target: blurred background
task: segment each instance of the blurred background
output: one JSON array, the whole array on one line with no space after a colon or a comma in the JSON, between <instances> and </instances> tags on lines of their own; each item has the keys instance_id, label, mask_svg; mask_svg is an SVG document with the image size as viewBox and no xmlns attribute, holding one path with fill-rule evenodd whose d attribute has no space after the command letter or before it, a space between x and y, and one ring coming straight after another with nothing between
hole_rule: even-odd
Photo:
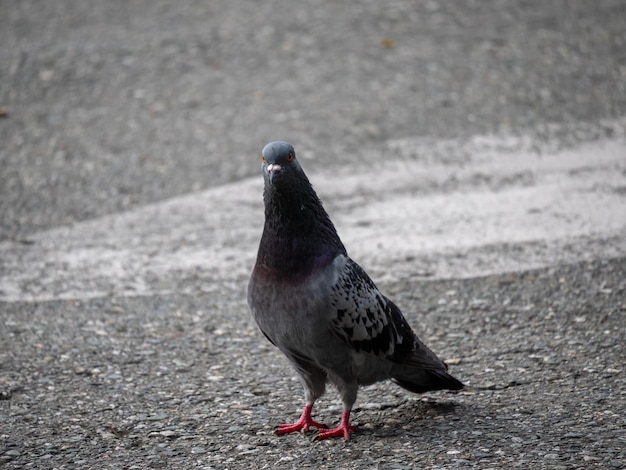
<instances>
[{"instance_id":1,"label":"blurred background","mask_svg":"<svg viewBox=\"0 0 626 470\"><path fill-rule=\"evenodd\" d=\"M328 0L0 0L0 468L232 468L624 468L626 262L626 4L625 0L332 1ZM477 389L417 398L387 383L361 389L357 411L361 433L350 443L311 443L311 435L275 439L273 425L293 419L301 409L301 389L285 359L261 336L248 313L245 291L264 221L259 153L268 140L290 141L351 254L399 306L423 340L450 364L453 374ZM330 425L338 418L337 396L330 388L315 417Z\"/></svg>"},{"instance_id":2,"label":"blurred background","mask_svg":"<svg viewBox=\"0 0 626 470\"><path fill-rule=\"evenodd\" d=\"M281 139L294 143L308 170L353 164L365 166L384 155L391 140L411 138L460 139L475 135L523 135L558 147L610 136L622 129L626 110L626 3L620 0L510 1L360 1L347 4L325 0L256 2L241 0L201 1L184 0L78 1L0 0L0 239L18 240L34 231L84 220L258 174L258 152L267 141Z\"/></svg>"}]
</instances>

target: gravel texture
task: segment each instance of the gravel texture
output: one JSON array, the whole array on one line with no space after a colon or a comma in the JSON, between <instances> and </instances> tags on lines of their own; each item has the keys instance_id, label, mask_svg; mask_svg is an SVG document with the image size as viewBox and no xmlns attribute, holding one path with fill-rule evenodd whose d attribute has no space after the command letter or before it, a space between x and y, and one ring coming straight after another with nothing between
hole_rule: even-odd
<instances>
[{"instance_id":1,"label":"gravel texture","mask_svg":"<svg viewBox=\"0 0 626 470\"><path fill-rule=\"evenodd\" d=\"M490 139L540 155L609 140L623 144L626 123L626 3L621 0L414 2L407 1L338 3L325 0L252 2L241 0L0 1L0 254L21 247L0 263L0 281L14 272L45 272L41 279L17 279L9 301L0 301L0 468L205 468L228 469L273 468L427 469L446 468L626 468L626 354L626 259L623 255L623 232L606 239L578 237L572 246L536 241L482 246L488 266L504 272L509 258L546 255L529 263L551 267L460 279L466 254L386 260L380 251L373 269L377 283L401 308L419 334L470 387L461 393L434 393L419 397L386 383L362 389L353 418L360 427L351 441L314 442L314 434L274 437L275 425L297 419L303 404L301 387L283 357L258 333L247 313L239 253L235 275L208 276L201 264L171 280L141 265L141 293L100 289L119 282L82 273L81 262L97 271L99 259L70 258L57 268L62 246L118 252L101 271L112 276L135 258L153 260L177 243L167 226L138 239L116 245L108 232L132 224L132 210L181 221L173 195L216 195L224 183L238 184L259 171L250 161L269 140L285 139L296 145L309 173L377 169L387 155L463 169L477 152L467 150L478 139ZM507 172L424 178L419 195L482 187L534 186L541 169L509 176ZM602 167L614 177L588 190L613 201L625 196L623 163ZM341 405L331 388L317 407L316 417L329 425L338 423ZM594 169L574 166L566 171L578 181ZM77 233L94 226L94 237L77 242ZM206 208L220 219L218 196ZM206 221L198 216L185 230ZM338 204L363 204L349 197ZM448 280L438 278L443 263ZM231 210L223 220L237 219Z\"/></svg>"},{"instance_id":2,"label":"gravel texture","mask_svg":"<svg viewBox=\"0 0 626 470\"><path fill-rule=\"evenodd\" d=\"M351 7L327 0L250 2L245 0L195 1L135 0L81 1L0 0L3 22L0 31L0 107L5 109L0 126L0 238L21 238L33 230L67 224L200 189L256 173L257 167L241 164L269 141L281 139L295 143L302 154L308 153L320 167L347 161L366 164L369 149L384 146L387 140L417 136L451 139L481 134L527 135L564 145L613 135L612 126L603 121L623 118L626 113L626 4L621 0L587 0L510 2L503 0L457 2L361 1Z\"/></svg>"},{"instance_id":3,"label":"gravel texture","mask_svg":"<svg viewBox=\"0 0 626 470\"><path fill-rule=\"evenodd\" d=\"M241 291L225 291L219 300L201 293L187 296L2 304L5 332L1 338L0 410L2 414L0 461L8 468L274 468L459 468L623 468L626 464L626 385L625 372L626 258L466 280L447 280L382 286L400 305L421 336L450 363L451 371L470 386L461 393L434 393L417 397L389 383L363 388L353 416L359 427L349 444L341 440L314 442L312 434L275 437L271 432L277 424L297 418L302 404L301 388L285 359L262 338L249 318ZM330 426L340 419L340 402L331 388L317 409L317 416Z\"/></svg>"}]
</instances>

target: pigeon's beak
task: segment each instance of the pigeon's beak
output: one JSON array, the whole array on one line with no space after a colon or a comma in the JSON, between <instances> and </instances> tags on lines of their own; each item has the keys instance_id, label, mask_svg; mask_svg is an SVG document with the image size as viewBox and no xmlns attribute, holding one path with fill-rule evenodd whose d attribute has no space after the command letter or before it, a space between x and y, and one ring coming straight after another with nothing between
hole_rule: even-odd
<instances>
[{"instance_id":1,"label":"pigeon's beak","mask_svg":"<svg viewBox=\"0 0 626 470\"><path fill-rule=\"evenodd\" d=\"M282 169L281 165L277 164L270 164L267 166L267 170L269 174L276 172L277 174Z\"/></svg>"},{"instance_id":2,"label":"pigeon's beak","mask_svg":"<svg viewBox=\"0 0 626 470\"><path fill-rule=\"evenodd\" d=\"M266 168L268 176L270 182L273 182L274 177L280 173L282 169L282 166L278 164L268 164Z\"/></svg>"}]
</instances>

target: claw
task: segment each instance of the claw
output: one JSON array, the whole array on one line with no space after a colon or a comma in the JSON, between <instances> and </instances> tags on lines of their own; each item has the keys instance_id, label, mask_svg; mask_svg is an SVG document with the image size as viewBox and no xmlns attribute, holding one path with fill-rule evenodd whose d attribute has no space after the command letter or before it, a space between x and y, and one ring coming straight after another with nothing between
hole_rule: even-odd
<instances>
[{"instance_id":1,"label":"claw","mask_svg":"<svg viewBox=\"0 0 626 470\"><path fill-rule=\"evenodd\" d=\"M312 408L313 406L307 404L300 418L296 423L290 424L281 424L275 432L276 435L281 435L294 432L307 432L311 426L321 429L327 428L324 424L318 422L312 419L311 414Z\"/></svg>"},{"instance_id":2,"label":"claw","mask_svg":"<svg viewBox=\"0 0 626 470\"><path fill-rule=\"evenodd\" d=\"M339 437L343 437L346 442L350 439L350 433L356 430L357 427L349 424L350 416L350 411L343 411L342 417L341 424L337 427L333 429L321 430L316 440L321 440L331 438Z\"/></svg>"}]
</instances>

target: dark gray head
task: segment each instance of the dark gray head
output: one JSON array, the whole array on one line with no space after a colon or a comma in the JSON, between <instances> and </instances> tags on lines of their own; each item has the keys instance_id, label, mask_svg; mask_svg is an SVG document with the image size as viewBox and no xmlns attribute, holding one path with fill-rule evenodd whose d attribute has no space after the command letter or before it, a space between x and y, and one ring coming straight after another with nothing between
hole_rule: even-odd
<instances>
[{"instance_id":1,"label":"dark gray head","mask_svg":"<svg viewBox=\"0 0 626 470\"><path fill-rule=\"evenodd\" d=\"M267 144L262 150L263 173L266 184L271 186L282 187L290 183L293 184L298 176L302 177L304 174L296 158L294 147L286 142L280 141L275 141Z\"/></svg>"},{"instance_id":2,"label":"dark gray head","mask_svg":"<svg viewBox=\"0 0 626 470\"><path fill-rule=\"evenodd\" d=\"M303 170L298 163L294 147L284 141L268 143L263 149L262 154L264 181L265 225L259 248L256 269L258 273L283 279L295 279L309 274L311 270L328 264L339 254L346 253L333 225Z\"/></svg>"}]
</instances>

